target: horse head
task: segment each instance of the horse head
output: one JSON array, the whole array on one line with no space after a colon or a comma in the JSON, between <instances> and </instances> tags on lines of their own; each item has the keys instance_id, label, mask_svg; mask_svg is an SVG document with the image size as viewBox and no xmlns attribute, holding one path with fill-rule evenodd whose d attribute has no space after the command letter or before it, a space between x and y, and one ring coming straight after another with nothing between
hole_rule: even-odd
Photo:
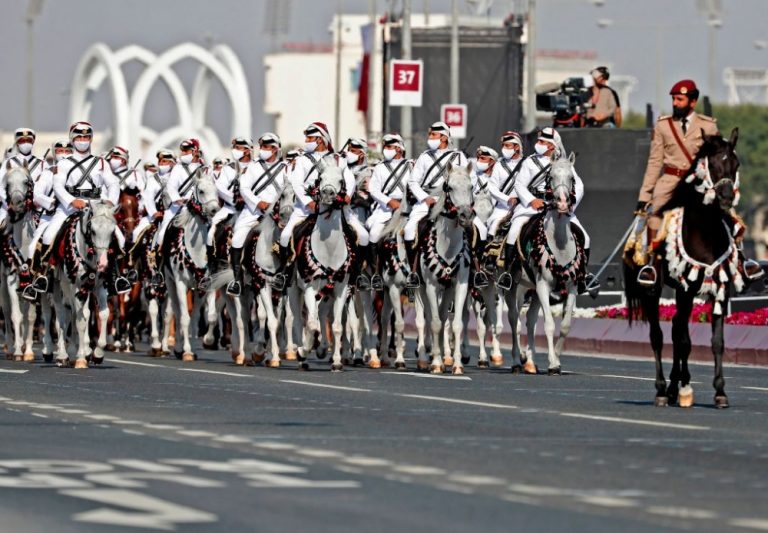
<instances>
[{"instance_id":1,"label":"horse head","mask_svg":"<svg viewBox=\"0 0 768 533\"><path fill-rule=\"evenodd\" d=\"M33 183L29 172L26 167L14 167L7 172L6 177L6 193L8 208L11 212L21 215L27 211L28 203L31 199L32 195Z\"/></svg>"},{"instance_id":2,"label":"horse head","mask_svg":"<svg viewBox=\"0 0 768 533\"><path fill-rule=\"evenodd\" d=\"M342 191L344 183L343 172L342 168L335 164L326 163L323 158L318 166L320 179L318 183L319 199L319 203L325 206L331 206Z\"/></svg>"},{"instance_id":3,"label":"horse head","mask_svg":"<svg viewBox=\"0 0 768 533\"><path fill-rule=\"evenodd\" d=\"M443 192L438 200L434 213L439 214L445 214L450 217L456 217L459 225L466 228L471 225L475 215L473 205L474 200L473 195L473 188L470 175L472 165L468 165L466 168L458 167L451 170L446 179L443 185Z\"/></svg>"},{"instance_id":4,"label":"horse head","mask_svg":"<svg viewBox=\"0 0 768 533\"><path fill-rule=\"evenodd\" d=\"M575 155L572 151L567 158L563 157L558 158L552 161L550 172L550 181L552 193L554 201L554 208L561 214L566 214L571 210L573 200L572 193L574 185L574 167Z\"/></svg>"},{"instance_id":5,"label":"horse head","mask_svg":"<svg viewBox=\"0 0 768 533\"><path fill-rule=\"evenodd\" d=\"M295 207L295 194L292 185L288 182L287 182L278 200L277 205L278 227L284 228Z\"/></svg>"},{"instance_id":6,"label":"horse head","mask_svg":"<svg viewBox=\"0 0 768 533\"><path fill-rule=\"evenodd\" d=\"M727 211L738 203L739 176L738 171L740 162L735 150L738 139L738 128L734 128L728 140L719 135L707 136L702 133L704 139L704 143L698 153L698 163L694 175L702 181L700 189L705 194L704 203L710 205L716 198L721 209Z\"/></svg>"},{"instance_id":7,"label":"horse head","mask_svg":"<svg viewBox=\"0 0 768 533\"><path fill-rule=\"evenodd\" d=\"M93 254L96 259L98 272L102 273L106 270L109 260L108 254L117 224L115 214L121 207L116 207L100 202L91 202L88 209L85 213L81 222L81 230L86 239L87 246L93 249Z\"/></svg>"},{"instance_id":8,"label":"horse head","mask_svg":"<svg viewBox=\"0 0 768 533\"><path fill-rule=\"evenodd\" d=\"M203 173L199 173L195 180L193 199L200 206L200 210L203 216L209 219L220 209L219 196L213 179L207 174Z\"/></svg>"}]
</instances>

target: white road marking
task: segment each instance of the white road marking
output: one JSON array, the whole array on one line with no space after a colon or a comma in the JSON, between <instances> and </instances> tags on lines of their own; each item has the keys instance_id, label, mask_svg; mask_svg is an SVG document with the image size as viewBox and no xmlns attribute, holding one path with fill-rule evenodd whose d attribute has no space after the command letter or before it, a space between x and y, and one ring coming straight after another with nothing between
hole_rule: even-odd
<instances>
[{"instance_id":1,"label":"white road marking","mask_svg":"<svg viewBox=\"0 0 768 533\"><path fill-rule=\"evenodd\" d=\"M381 374L393 375L406 376L422 378L438 379L457 380L466 380L471 381L471 378L467 376L449 376L426 374L425 373L409 372L385 371Z\"/></svg>"},{"instance_id":2,"label":"white road marking","mask_svg":"<svg viewBox=\"0 0 768 533\"><path fill-rule=\"evenodd\" d=\"M748 518L744 519L735 519L730 521L729 524L738 527L758 530L763 531L768 531L768 519L761 519Z\"/></svg>"},{"instance_id":3,"label":"white road marking","mask_svg":"<svg viewBox=\"0 0 768 533\"><path fill-rule=\"evenodd\" d=\"M280 380L281 382L302 385L333 389L338 390L342 390L356 392L371 392L371 390L369 389L341 386L316 383L294 380Z\"/></svg>"},{"instance_id":4,"label":"white road marking","mask_svg":"<svg viewBox=\"0 0 768 533\"><path fill-rule=\"evenodd\" d=\"M449 476L449 480L454 482L475 485L491 485L506 484L507 482L505 479L491 476L475 475L456 474Z\"/></svg>"},{"instance_id":5,"label":"white road marking","mask_svg":"<svg viewBox=\"0 0 768 533\"><path fill-rule=\"evenodd\" d=\"M343 454L339 452L329 450L311 449L307 449L305 450L297 450L296 454L297 453L308 457L321 458L340 458Z\"/></svg>"},{"instance_id":6,"label":"white road marking","mask_svg":"<svg viewBox=\"0 0 768 533\"><path fill-rule=\"evenodd\" d=\"M108 461L112 464L124 467L147 472L172 473L178 473L183 471L179 468L163 464L156 462L137 459L116 459Z\"/></svg>"},{"instance_id":7,"label":"white road marking","mask_svg":"<svg viewBox=\"0 0 768 533\"><path fill-rule=\"evenodd\" d=\"M608 496L592 496L588 495L578 497L579 500L588 504L611 508L632 507L637 507L639 502L626 498L620 498Z\"/></svg>"},{"instance_id":8,"label":"white road marking","mask_svg":"<svg viewBox=\"0 0 768 533\"><path fill-rule=\"evenodd\" d=\"M165 365L154 364L135 361L123 360L125 359L110 358L110 361L123 364L139 366L150 367L157 367L157 368L165 366Z\"/></svg>"},{"instance_id":9,"label":"white road marking","mask_svg":"<svg viewBox=\"0 0 768 533\"><path fill-rule=\"evenodd\" d=\"M718 513L704 509L699 509L680 507L652 506L647 508L648 513L659 515L685 519L691 518L702 519L713 519L718 517Z\"/></svg>"},{"instance_id":10,"label":"white road marking","mask_svg":"<svg viewBox=\"0 0 768 533\"><path fill-rule=\"evenodd\" d=\"M122 419L118 420L116 420L112 422L113 424L126 425L144 425L144 422L136 420Z\"/></svg>"},{"instance_id":11,"label":"white road marking","mask_svg":"<svg viewBox=\"0 0 768 533\"><path fill-rule=\"evenodd\" d=\"M145 423L147 424L142 423L142 426L147 429L175 431L184 429L184 427L182 426L167 424L161 424ZM121 424L129 422L134 422L132 421L120 421L114 423L121 423Z\"/></svg>"},{"instance_id":12,"label":"white road marking","mask_svg":"<svg viewBox=\"0 0 768 533\"><path fill-rule=\"evenodd\" d=\"M263 442L255 442L254 446L265 449L278 450L292 450L298 448L298 446L291 444L279 442L273 442L265 441Z\"/></svg>"},{"instance_id":13,"label":"white road marking","mask_svg":"<svg viewBox=\"0 0 768 533\"><path fill-rule=\"evenodd\" d=\"M467 405L500 409L515 410L519 407L512 405L499 404L493 403L481 402L449 398L430 396L410 394L397 394L397 396L419 399Z\"/></svg>"},{"instance_id":14,"label":"white road marking","mask_svg":"<svg viewBox=\"0 0 768 533\"><path fill-rule=\"evenodd\" d=\"M39 404L34 406L34 408L38 409L47 410L63 410L66 408L56 405L43 404Z\"/></svg>"},{"instance_id":15,"label":"white road marking","mask_svg":"<svg viewBox=\"0 0 768 533\"><path fill-rule=\"evenodd\" d=\"M122 431L127 434L134 435L142 436L146 434L145 433L140 431L135 430L123 429Z\"/></svg>"},{"instance_id":16,"label":"white road marking","mask_svg":"<svg viewBox=\"0 0 768 533\"><path fill-rule=\"evenodd\" d=\"M598 377L602 377L620 379L624 379L655 382L655 378L644 377L632 376L628 376L608 374L595 374L592 376ZM698 385L703 383L701 382L691 381L690 384L696 384Z\"/></svg>"},{"instance_id":17,"label":"white road marking","mask_svg":"<svg viewBox=\"0 0 768 533\"><path fill-rule=\"evenodd\" d=\"M95 510L78 513L71 517L78 522L84 522L166 530L176 530L176 524L210 523L218 521L218 517L214 514L165 501L153 496L145 495L135 491L105 489L95 490L62 490L60 494L76 498L89 500L121 509L127 509L127 511L106 507L101 507Z\"/></svg>"},{"instance_id":18,"label":"white road marking","mask_svg":"<svg viewBox=\"0 0 768 533\"><path fill-rule=\"evenodd\" d=\"M378 466L387 466L392 464L392 462L388 460L379 458L362 456L352 456L344 459L344 462L354 465L361 466L375 467Z\"/></svg>"},{"instance_id":19,"label":"white road marking","mask_svg":"<svg viewBox=\"0 0 768 533\"><path fill-rule=\"evenodd\" d=\"M83 415L87 414L91 414L89 411L76 409L66 409L68 410L64 410L65 414L83 414Z\"/></svg>"},{"instance_id":20,"label":"white road marking","mask_svg":"<svg viewBox=\"0 0 768 533\"><path fill-rule=\"evenodd\" d=\"M236 373L232 372L217 371L200 369L178 368L177 370L181 371L192 372L204 373L218 375L222 375L238 377L245 378L252 378L253 376L249 374Z\"/></svg>"},{"instance_id":21,"label":"white road marking","mask_svg":"<svg viewBox=\"0 0 768 533\"><path fill-rule=\"evenodd\" d=\"M250 439L245 437L234 435L222 435L224 436L215 437L213 440L217 442L230 443L234 444L247 443L251 443Z\"/></svg>"},{"instance_id":22,"label":"white road marking","mask_svg":"<svg viewBox=\"0 0 768 533\"><path fill-rule=\"evenodd\" d=\"M418 465L397 465L393 467L394 471L407 474L416 475L443 475L447 473L444 469L440 468Z\"/></svg>"},{"instance_id":23,"label":"white road marking","mask_svg":"<svg viewBox=\"0 0 768 533\"><path fill-rule=\"evenodd\" d=\"M17 374L24 374L28 372L29 372L29 370L25 370L7 369L0 369L0 373Z\"/></svg>"},{"instance_id":24,"label":"white road marking","mask_svg":"<svg viewBox=\"0 0 768 533\"><path fill-rule=\"evenodd\" d=\"M48 416L43 414L37 413L31 413L31 415L36 417L43 418L49 418Z\"/></svg>"},{"instance_id":25,"label":"white road marking","mask_svg":"<svg viewBox=\"0 0 768 533\"><path fill-rule=\"evenodd\" d=\"M527 505L533 505L537 506L541 505L541 501L531 498L514 494L505 494L501 496L501 500L502 499L509 502Z\"/></svg>"},{"instance_id":26,"label":"white road marking","mask_svg":"<svg viewBox=\"0 0 768 533\"><path fill-rule=\"evenodd\" d=\"M712 427L695 425L660 422L625 418L582 414L580 413L558 412L561 416L594 420L609 422L622 423L649 426L700 431L710 431Z\"/></svg>"},{"instance_id":27,"label":"white road marking","mask_svg":"<svg viewBox=\"0 0 768 533\"><path fill-rule=\"evenodd\" d=\"M437 489L463 494L470 495L474 493L474 489L467 487L459 485L448 483L435 484L435 486Z\"/></svg>"},{"instance_id":28,"label":"white road marking","mask_svg":"<svg viewBox=\"0 0 768 533\"><path fill-rule=\"evenodd\" d=\"M84 416L86 417L84 418L94 419L92 420L110 421L119 420L119 417L114 416L110 415L100 414L89 414Z\"/></svg>"},{"instance_id":29,"label":"white road marking","mask_svg":"<svg viewBox=\"0 0 768 533\"><path fill-rule=\"evenodd\" d=\"M743 386L742 386L739 388L750 390L763 391L768 392L768 388L764 387Z\"/></svg>"},{"instance_id":30,"label":"white road marking","mask_svg":"<svg viewBox=\"0 0 768 533\"><path fill-rule=\"evenodd\" d=\"M362 484L353 480L316 480L293 477L279 474L265 473L256 473L252 474L245 474L241 476L253 480L248 483L249 486L259 488L301 488L350 489L359 488Z\"/></svg>"},{"instance_id":31,"label":"white road marking","mask_svg":"<svg viewBox=\"0 0 768 533\"><path fill-rule=\"evenodd\" d=\"M206 438L219 436L215 433L199 430L179 430L175 432L183 436L195 437L202 437Z\"/></svg>"}]
</instances>

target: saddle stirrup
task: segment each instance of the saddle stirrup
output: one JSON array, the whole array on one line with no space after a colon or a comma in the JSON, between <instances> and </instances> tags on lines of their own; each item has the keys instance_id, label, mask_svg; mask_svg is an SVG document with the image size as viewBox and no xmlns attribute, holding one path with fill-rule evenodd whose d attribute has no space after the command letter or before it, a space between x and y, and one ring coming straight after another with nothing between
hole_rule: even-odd
<instances>
[{"instance_id":1,"label":"saddle stirrup","mask_svg":"<svg viewBox=\"0 0 768 533\"><path fill-rule=\"evenodd\" d=\"M637 280L638 284L642 286L648 287L652 287L656 284L657 280L657 274L655 268L651 263L642 267L638 273Z\"/></svg>"}]
</instances>

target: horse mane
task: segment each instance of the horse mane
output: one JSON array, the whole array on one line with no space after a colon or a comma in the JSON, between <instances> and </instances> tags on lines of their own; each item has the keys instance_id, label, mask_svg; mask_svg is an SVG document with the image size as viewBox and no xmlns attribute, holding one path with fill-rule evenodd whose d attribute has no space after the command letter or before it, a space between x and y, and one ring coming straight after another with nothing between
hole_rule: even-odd
<instances>
[{"instance_id":1,"label":"horse mane","mask_svg":"<svg viewBox=\"0 0 768 533\"><path fill-rule=\"evenodd\" d=\"M436 202L432 207L429 213L429 219L434 222L443 210L448 196L446 191L446 187L444 186ZM445 185L450 185L455 180L462 179L470 181L469 175L466 169L461 167L453 168L448 175L445 181Z\"/></svg>"},{"instance_id":2,"label":"horse mane","mask_svg":"<svg viewBox=\"0 0 768 533\"><path fill-rule=\"evenodd\" d=\"M728 142L721 136L718 135L714 136L704 136L704 142L695 155L693 161L686 172L684 176L678 183L671 198L660 210L665 211L675 208L690 205L696 202L700 203L702 196L695 188L695 184L686 182L686 178L695 173L697 167L699 163L703 158L708 157L717 153L728 146Z\"/></svg>"},{"instance_id":3,"label":"horse mane","mask_svg":"<svg viewBox=\"0 0 768 533\"><path fill-rule=\"evenodd\" d=\"M397 236L402 230L407 222L409 212L407 199L404 197L399 208L394 212L382 231L381 238L381 243L387 240L396 238Z\"/></svg>"}]
</instances>

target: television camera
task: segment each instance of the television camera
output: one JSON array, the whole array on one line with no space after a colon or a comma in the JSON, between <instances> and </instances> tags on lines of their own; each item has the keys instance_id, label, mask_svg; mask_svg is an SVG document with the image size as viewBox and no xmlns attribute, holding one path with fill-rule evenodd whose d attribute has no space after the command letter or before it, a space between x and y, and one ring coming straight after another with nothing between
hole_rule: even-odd
<instances>
[{"instance_id":1,"label":"television camera","mask_svg":"<svg viewBox=\"0 0 768 533\"><path fill-rule=\"evenodd\" d=\"M577 128L584 127L586 122L585 117L591 95L591 88L593 81L591 77L569 77L563 82L538 86L536 92L536 104L537 110L551 112L553 117L553 127L560 128Z\"/></svg>"}]
</instances>

